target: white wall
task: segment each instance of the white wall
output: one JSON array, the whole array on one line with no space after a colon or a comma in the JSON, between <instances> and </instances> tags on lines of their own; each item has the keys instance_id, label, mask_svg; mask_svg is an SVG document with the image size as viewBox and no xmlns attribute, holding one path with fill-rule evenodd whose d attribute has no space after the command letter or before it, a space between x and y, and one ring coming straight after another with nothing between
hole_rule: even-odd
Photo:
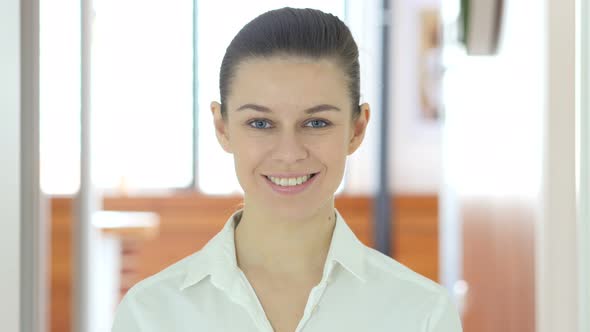
<instances>
[{"instance_id":1,"label":"white wall","mask_svg":"<svg viewBox=\"0 0 590 332\"><path fill-rule=\"evenodd\" d=\"M20 173L20 82L20 25L19 0L1 0L0 5L0 168L0 260L2 266L0 276L0 293L3 297L0 301L0 324L2 331L11 332L19 331L20 286L19 282L20 268L20 191L19 187Z\"/></svg>"},{"instance_id":2,"label":"white wall","mask_svg":"<svg viewBox=\"0 0 590 332\"><path fill-rule=\"evenodd\" d=\"M486 197L497 196L521 198L536 202L541 185L542 127L545 92L546 71L545 64L545 31L546 23L543 6L535 6L537 0L506 1L502 30L497 54L492 56L476 56L456 55L452 60L449 51L448 68L444 82L446 114L444 144L445 182L450 184L459 195L482 195ZM521 24L525 18L528 24Z\"/></svg>"},{"instance_id":3,"label":"white wall","mask_svg":"<svg viewBox=\"0 0 590 332\"><path fill-rule=\"evenodd\" d=\"M436 8L440 6L440 0L400 0L393 2L393 26L391 31L392 63L391 67L392 73L391 95L390 100L392 106L390 118L392 131L390 136L393 141L390 147L390 164L393 171L390 187L396 192L409 193L423 193L432 194L438 192L441 179L441 131L440 124L424 120L420 116L420 109L418 83L418 67L420 39L419 28L419 12L421 8Z\"/></svg>"}]
</instances>

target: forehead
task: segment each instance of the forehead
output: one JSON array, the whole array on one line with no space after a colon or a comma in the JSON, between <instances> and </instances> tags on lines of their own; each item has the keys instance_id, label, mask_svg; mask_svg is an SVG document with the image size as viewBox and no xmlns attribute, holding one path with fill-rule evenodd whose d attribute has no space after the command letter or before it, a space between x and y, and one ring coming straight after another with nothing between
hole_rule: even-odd
<instances>
[{"instance_id":1,"label":"forehead","mask_svg":"<svg viewBox=\"0 0 590 332\"><path fill-rule=\"evenodd\" d=\"M243 103L259 103L270 107L301 108L308 107L312 104L321 104L328 103L343 106L349 103L347 76L335 60L328 58L313 59L305 57L281 56L272 56L264 58L259 57L243 60L237 67L230 88L228 100L231 109L237 107Z\"/></svg>"}]
</instances>

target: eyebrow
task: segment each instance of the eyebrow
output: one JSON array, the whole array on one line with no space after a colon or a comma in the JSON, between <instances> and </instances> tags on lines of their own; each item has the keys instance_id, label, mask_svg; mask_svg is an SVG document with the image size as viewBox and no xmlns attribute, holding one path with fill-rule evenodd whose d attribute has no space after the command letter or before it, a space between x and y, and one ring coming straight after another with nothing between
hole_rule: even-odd
<instances>
[{"instance_id":1,"label":"eyebrow","mask_svg":"<svg viewBox=\"0 0 590 332\"><path fill-rule=\"evenodd\" d=\"M341 111L338 107L328 104L321 104L309 108L304 111L307 114L312 114L324 111ZM245 104L236 109L236 111L239 111L247 109L251 109L260 112L268 113L272 113L271 109L265 106L254 104Z\"/></svg>"}]
</instances>

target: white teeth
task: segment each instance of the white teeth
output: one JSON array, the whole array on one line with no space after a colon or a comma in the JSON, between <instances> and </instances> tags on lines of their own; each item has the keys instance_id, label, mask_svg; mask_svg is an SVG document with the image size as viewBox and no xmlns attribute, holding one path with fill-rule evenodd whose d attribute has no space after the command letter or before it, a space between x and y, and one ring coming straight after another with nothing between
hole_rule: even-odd
<instances>
[{"instance_id":1,"label":"white teeth","mask_svg":"<svg viewBox=\"0 0 590 332\"><path fill-rule=\"evenodd\" d=\"M266 178L268 178L274 183L281 186L294 186L299 185L305 182L311 178L311 175L307 175L305 176L294 178L278 178L269 176Z\"/></svg>"}]
</instances>

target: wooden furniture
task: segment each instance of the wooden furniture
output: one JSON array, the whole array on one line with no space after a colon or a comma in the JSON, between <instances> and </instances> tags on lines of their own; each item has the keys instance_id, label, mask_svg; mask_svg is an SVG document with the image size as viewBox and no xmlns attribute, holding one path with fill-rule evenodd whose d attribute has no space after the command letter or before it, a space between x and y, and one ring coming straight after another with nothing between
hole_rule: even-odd
<instances>
[{"instance_id":1,"label":"wooden furniture","mask_svg":"<svg viewBox=\"0 0 590 332\"><path fill-rule=\"evenodd\" d=\"M134 285L140 277L138 271L137 253L139 252L143 242L156 238L159 234L159 216L152 212L118 211L99 211L94 213L93 218L93 226L100 231L103 237L114 239L118 257L114 259L117 261L118 285L116 305L130 287Z\"/></svg>"}]
</instances>

